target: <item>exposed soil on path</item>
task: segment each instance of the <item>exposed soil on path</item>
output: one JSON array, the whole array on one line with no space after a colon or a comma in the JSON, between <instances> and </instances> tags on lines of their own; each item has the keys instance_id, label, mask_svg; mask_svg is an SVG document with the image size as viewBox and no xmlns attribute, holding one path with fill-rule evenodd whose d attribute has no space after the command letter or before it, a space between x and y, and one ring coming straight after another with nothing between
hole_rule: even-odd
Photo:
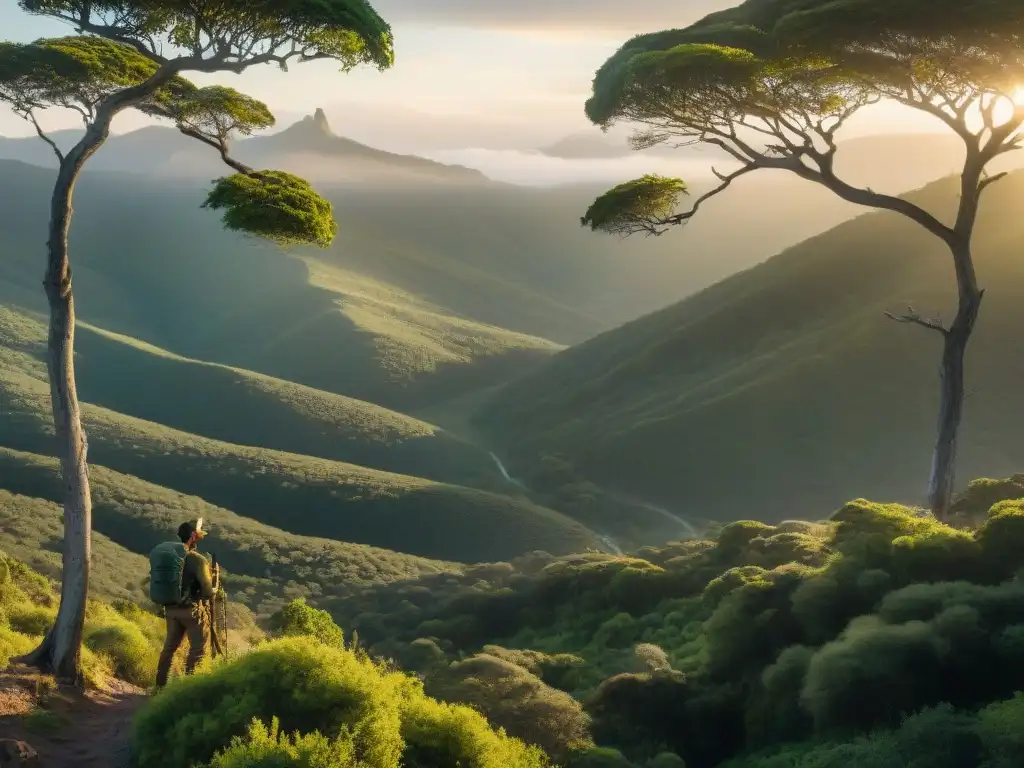
<instances>
[{"instance_id":1,"label":"exposed soil on path","mask_svg":"<svg viewBox=\"0 0 1024 768\"><path fill-rule=\"evenodd\" d=\"M133 716L145 699L145 691L124 682L112 680L107 690L82 693L57 688L51 679L21 666L0 672L0 739L12 739L27 742L38 754L38 768L130 768L130 735Z\"/></svg>"}]
</instances>

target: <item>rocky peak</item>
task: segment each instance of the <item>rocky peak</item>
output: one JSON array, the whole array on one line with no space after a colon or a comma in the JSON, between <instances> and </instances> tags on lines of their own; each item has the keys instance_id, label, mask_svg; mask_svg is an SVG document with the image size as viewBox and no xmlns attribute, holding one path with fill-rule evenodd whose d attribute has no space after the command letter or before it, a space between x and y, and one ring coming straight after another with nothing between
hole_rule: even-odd
<instances>
[{"instance_id":1,"label":"rocky peak","mask_svg":"<svg viewBox=\"0 0 1024 768\"><path fill-rule=\"evenodd\" d=\"M307 115L302 122L315 129L320 133L327 135L333 135L333 134L326 116L322 108L317 108L313 115Z\"/></svg>"}]
</instances>

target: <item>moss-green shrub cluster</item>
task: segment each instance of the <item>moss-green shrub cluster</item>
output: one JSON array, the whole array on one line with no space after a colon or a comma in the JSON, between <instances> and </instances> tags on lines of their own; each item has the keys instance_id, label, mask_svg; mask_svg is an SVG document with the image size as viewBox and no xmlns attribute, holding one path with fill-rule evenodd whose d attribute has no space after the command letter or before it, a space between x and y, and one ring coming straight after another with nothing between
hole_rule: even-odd
<instances>
[{"instance_id":1,"label":"moss-green shrub cluster","mask_svg":"<svg viewBox=\"0 0 1024 768\"><path fill-rule=\"evenodd\" d=\"M164 635L163 622L155 615L128 601L116 601L112 604L90 601L87 607L83 664L86 681L93 686L102 687L112 675L144 687L152 685L157 659ZM49 581L20 561L0 552L0 669L8 665L12 659L30 651L40 642L55 619L58 602Z\"/></svg>"},{"instance_id":2,"label":"moss-green shrub cluster","mask_svg":"<svg viewBox=\"0 0 1024 768\"><path fill-rule=\"evenodd\" d=\"M558 558L540 554L458 575L438 575L414 582L370 588L343 604L329 605L339 622L356 627L374 654L391 657L426 676L428 688L487 708L502 676L467 672L512 664L583 703L598 750L571 749L566 760L614 764L602 749L617 749L626 762L641 766L669 752L696 768L776 751L771 760L833 747L840 756L874 742L887 744L885 768L903 765L893 744L911 738L907 718L923 712L946 712L970 731L984 710L1024 689L1024 582L1014 578L1024 566L1024 502L999 497L1017 490L1009 480L987 496L998 502L972 527L942 525L920 509L855 500L819 524L791 521L775 526L743 521L723 526L711 541L691 541L641 549L629 558L595 554ZM525 735L531 723L520 710L505 726ZM980 760L998 760L1002 748L979 742ZM852 765L875 766L860 751ZM450 679L462 668L470 682ZM811 757L792 766L819 766ZM1006 719L1018 710L996 709Z\"/></svg>"},{"instance_id":3,"label":"moss-green shrub cluster","mask_svg":"<svg viewBox=\"0 0 1024 768\"><path fill-rule=\"evenodd\" d=\"M311 637L294 635L265 643L243 656L214 667L206 673L175 680L141 712L136 722L133 744L140 767L189 768L199 763L221 768L248 765L312 765L324 768L399 768L436 768L459 765L469 768L539 768L547 763L541 751L493 730L481 715L465 707L442 703L426 697L420 681L350 650L325 644Z\"/></svg>"}]
</instances>

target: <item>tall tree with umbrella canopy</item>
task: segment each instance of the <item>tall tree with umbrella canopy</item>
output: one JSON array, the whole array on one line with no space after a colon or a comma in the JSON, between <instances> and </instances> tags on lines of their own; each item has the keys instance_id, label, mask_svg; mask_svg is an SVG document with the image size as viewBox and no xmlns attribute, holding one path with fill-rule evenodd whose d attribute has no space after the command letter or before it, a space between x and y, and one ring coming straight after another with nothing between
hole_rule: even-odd
<instances>
[{"instance_id":1,"label":"tall tree with umbrella canopy","mask_svg":"<svg viewBox=\"0 0 1024 768\"><path fill-rule=\"evenodd\" d=\"M912 309L891 319L923 327L942 336L940 406L928 495L929 506L938 519L946 518L954 488L958 433L963 413L965 355L983 299L972 255L972 242L983 193L1006 174L989 174L987 169L996 158L1021 147L1024 118L1024 4L1007 0L748 0L740 6L711 15L686 28L639 36L629 41L598 70L585 111L593 123L606 128L620 121L642 125L632 141L638 149L666 142L714 145L734 163L728 172L715 171L719 184L684 211L676 211L687 187L683 180L650 175L615 187L596 200L582 219L583 225L605 232L658 234L692 219L706 201L724 192L737 178L764 169L784 170L823 186L851 203L902 214L942 241L948 247L957 282L957 307L950 321L925 317ZM907 200L851 185L836 173L837 133L858 111L887 99L939 120L965 143L966 151L955 218L949 223Z\"/></svg>"},{"instance_id":2,"label":"tall tree with umbrella canopy","mask_svg":"<svg viewBox=\"0 0 1024 768\"><path fill-rule=\"evenodd\" d=\"M77 35L25 44L0 43L0 98L29 122L54 151L59 163L51 201L44 286L49 305L48 368L54 425L64 491L64 543L61 597L56 622L26 661L55 673L59 679L81 684L81 648L89 583L91 544L91 502L87 464L87 440L82 428L74 372L75 309L68 242L75 184L89 160L108 138L113 118L131 107L172 121L185 134L214 147L235 173L217 181L204 206L221 211L226 227L287 243L330 244L336 231L331 206L302 179L280 171L252 170L229 157L228 139L274 124L267 106L230 88L197 88L182 73L240 73L255 65L274 64L286 70L291 63L333 59L344 72L364 63L384 69L393 64L392 31L365 0L212 0L196 3L179 0L19 0L24 12L68 23ZM39 125L38 112L52 106L69 108L81 114L85 133L71 149L63 152Z\"/></svg>"}]
</instances>

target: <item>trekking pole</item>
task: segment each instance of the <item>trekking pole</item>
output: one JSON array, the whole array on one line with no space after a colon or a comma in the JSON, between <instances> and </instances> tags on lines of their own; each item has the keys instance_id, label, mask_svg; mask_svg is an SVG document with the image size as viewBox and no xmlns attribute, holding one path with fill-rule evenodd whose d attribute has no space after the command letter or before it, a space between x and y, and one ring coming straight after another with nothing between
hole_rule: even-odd
<instances>
[{"instance_id":1,"label":"trekking pole","mask_svg":"<svg viewBox=\"0 0 1024 768\"><path fill-rule=\"evenodd\" d=\"M217 614L216 610L217 594L215 591L213 598L209 600L211 644L213 648L214 655L219 656L225 655L225 653L217 627ZM211 552L211 559L213 568L217 576L217 591L220 592L219 571L216 555Z\"/></svg>"}]
</instances>

